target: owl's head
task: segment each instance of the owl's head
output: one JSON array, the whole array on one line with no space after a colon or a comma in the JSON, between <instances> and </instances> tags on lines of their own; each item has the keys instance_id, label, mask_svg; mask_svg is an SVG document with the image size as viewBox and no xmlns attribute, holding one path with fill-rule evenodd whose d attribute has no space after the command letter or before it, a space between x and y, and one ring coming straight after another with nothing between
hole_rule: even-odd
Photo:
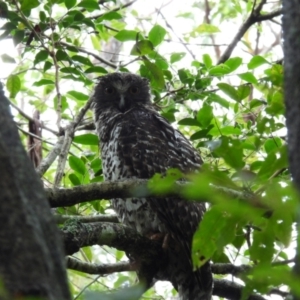
<instances>
[{"instance_id":1,"label":"owl's head","mask_svg":"<svg viewBox=\"0 0 300 300\"><path fill-rule=\"evenodd\" d=\"M98 84L95 89L94 98L95 104L99 110L106 108L113 108L118 110L123 113L133 108L142 104L150 104L150 94L148 80L137 75L129 73L112 73L101 77Z\"/></svg>"}]
</instances>

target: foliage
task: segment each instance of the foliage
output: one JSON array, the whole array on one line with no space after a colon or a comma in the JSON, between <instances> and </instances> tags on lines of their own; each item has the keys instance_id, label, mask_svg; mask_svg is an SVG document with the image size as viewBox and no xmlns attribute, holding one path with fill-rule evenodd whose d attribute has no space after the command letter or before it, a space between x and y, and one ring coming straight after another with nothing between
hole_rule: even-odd
<instances>
[{"instance_id":1,"label":"foliage","mask_svg":"<svg viewBox=\"0 0 300 300\"><path fill-rule=\"evenodd\" d=\"M98 76L115 71L136 72L149 79L155 103L165 117L183 132L201 152L205 162L202 173L190 177L192 183L185 192L188 199L206 199L211 205L194 237L193 246L193 258L195 265L201 265L200 256L210 257L213 263L247 264L252 267L249 272L241 274L240 278L245 284L244 295L254 292L265 294L282 285L294 288L300 296L300 291L288 265L281 262L292 258L293 224L295 207L294 196L287 164L282 76L281 54L280 45L275 43L272 49L266 47L264 39L272 31L277 41L281 30L268 21L254 24L243 36L241 45L234 44L236 50L231 57L223 61L220 53L226 49L215 41L228 41L224 31L239 27L243 20L252 13L256 1L222 1L213 9L214 1L206 1L205 5L196 2L182 10L176 17L177 22L185 21L189 26L175 44L176 32L163 15L163 9L152 14L150 19L134 8L138 3L110 1L82 0L30 1L22 0L17 1L0 2L0 14L2 18L1 43L6 39L11 39L19 52L18 57L7 53L1 55L3 66L13 64L14 68L6 79L6 87L13 106L20 109L14 112L16 121L20 125L24 144L27 133L23 120L29 117L19 108L24 107L26 111L39 110L44 123L43 144L45 156L52 149L57 140L59 130L73 120L88 99ZM84 119L76 128L75 135L68 153L68 160L60 186L71 187L103 180L98 152L98 138L91 129L92 115L88 110ZM123 252L115 249L88 247L82 248L78 257L89 262L110 263L126 259ZM101 199L67 208L59 208L57 213L72 215L111 214L109 201ZM134 283L134 274L115 273L107 277L98 278L97 283L90 286L91 290L107 290ZM92 281L91 276L75 271L69 271L72 293L77 296L83 288ZM250 202L213 191L211 184L254 194L257 200ZM156 178L156 187L162 191L169 188L178 177L171 174L164 179ZM44 175L45 185L52 186L60 163L54 163ZM273 1L266 9L266 14L279 9L279 1ZM122 46L123 51L119 56L119 61L115 61L114 50ZM199 16L204 10L206 22L199 24ZM143 295L152 297L156 291L150 290ZM207 42L214 46L204 48Z\"/></svg>"}]
</instances>

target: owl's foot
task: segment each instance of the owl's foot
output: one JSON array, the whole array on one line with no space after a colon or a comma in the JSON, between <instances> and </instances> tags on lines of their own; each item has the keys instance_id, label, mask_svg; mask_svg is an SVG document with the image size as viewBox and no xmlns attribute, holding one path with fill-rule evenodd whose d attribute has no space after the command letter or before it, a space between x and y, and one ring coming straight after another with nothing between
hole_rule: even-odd
<instances>
[{"instance_id":1,"label":"owl's foot","mask_svg":"<svg viewBox=\"0 0 300 300\"><path fill-rule=\"evenodd\" d=\"M152 240L162 243L162 247L163 249L167 249L168 248L169 234L160 233L156 233L154 234L148 234L147 237Z\"/></svg>"}]
</instances>

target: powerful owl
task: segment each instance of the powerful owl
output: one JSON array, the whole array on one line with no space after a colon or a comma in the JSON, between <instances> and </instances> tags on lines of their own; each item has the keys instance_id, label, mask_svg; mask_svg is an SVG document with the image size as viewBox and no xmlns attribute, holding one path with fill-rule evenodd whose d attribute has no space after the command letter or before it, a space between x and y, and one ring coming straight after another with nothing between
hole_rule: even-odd
<instances>
[{"instance_id":1,"label":"powerful owl","mask_svg":"<svg viewBox=\"0 0 300 300\"><path fill-rule=\"evenodd\" d=\"M198 171L203 161L198 153L181 133L170 125L168 121L157 112L150 100L150 90L148 80L137 75L126 73L114 73L101 77L93 95L94 101L93 106L96 129L99 136L104 179L112 181L130 179L149 179L156 173L165 174L169 168L178 168L183 174ZM113 199L112 203L120 221L126 225L131 227L141 234L148 237L163 235L167 240L165 248L167 255L167 261L162 269L156 273L153 280L167 280L171 282L182 300L211 299L212 281L213 283L209 262L194 272L191 260L191 248L192 238L202 218L205 208L204 203L189 201L176 197L151 197L149 198L139 198Z\"/></svg>"}]
</instances>

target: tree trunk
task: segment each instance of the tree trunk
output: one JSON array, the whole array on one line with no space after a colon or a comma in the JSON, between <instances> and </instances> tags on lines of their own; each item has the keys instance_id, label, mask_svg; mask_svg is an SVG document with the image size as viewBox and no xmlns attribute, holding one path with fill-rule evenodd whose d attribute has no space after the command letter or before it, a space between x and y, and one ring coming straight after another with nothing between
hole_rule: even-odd
<instances>
[{"instance_id":1,"label":"tree trunk","mask_svg":"<svg viewBox=\"0 0 300 300\"><path fill-rule=\"evenodd\" d=\"M1 176L0 185L0 278L1 285L0 299L7 299L22 298L26 296L36 296L45 299L61 300L70 299L67 280L64 257L61 240L44 193L42 183L38 178L32 165L20 141L17 130L10 112L8 101L5 97L0 82L0 172ZM4 287L3 293L2 282Z\"/></svg>"},{"instance_id":2,"label":"tree trunk","mask_svg":"<svg viewBox=\"0 0 300 300\"><path fill-rule=\"evenodd\" d=\"M300 0L284 0L283 3L284 14L283 19L284 56L284 85L285 93L286 115L286 121L288 132L288 142L289 164L294 184L300 193ZM297 216L298 232L298 237L296 259L294 270L298 277L300 278L300 236L299 232L300 226L300 217L298 212ZM294 299L300 299L299 297L294 296ZM300 208L300 201L299 203L298 211Z\"/></svg>"}]
</instances>

